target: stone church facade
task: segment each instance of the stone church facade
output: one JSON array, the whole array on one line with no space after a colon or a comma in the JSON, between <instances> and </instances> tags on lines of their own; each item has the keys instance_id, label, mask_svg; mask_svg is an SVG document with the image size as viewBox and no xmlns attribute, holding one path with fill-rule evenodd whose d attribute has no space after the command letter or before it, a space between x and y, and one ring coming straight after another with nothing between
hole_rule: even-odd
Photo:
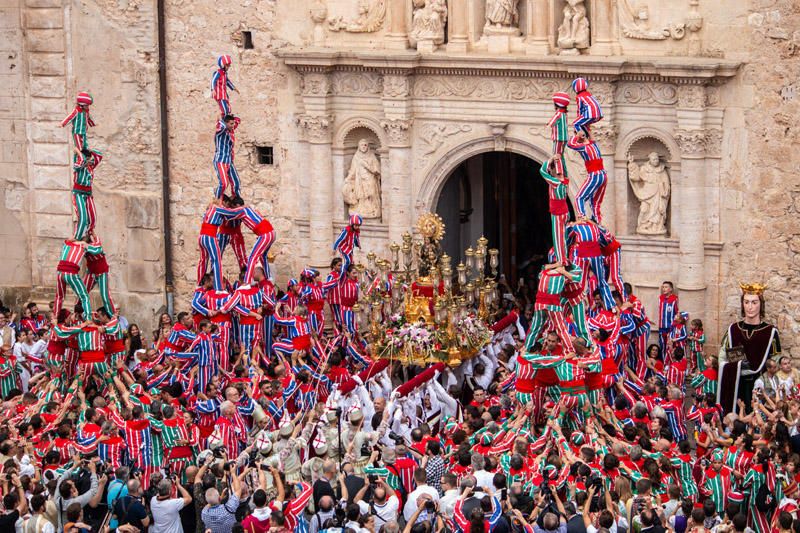
<instances>
[{"instance_id":1,"label":"stone church facade","mask_svg":"<svg viewBox=\"0 0 800 533\"><path fill-rule=\"evenodd\" d=\"M589 0L277 0L228 5L204 1L131 2L40 0L4 1L2 7L3 76L12 94L0 97L0 137L3 143L4 198L0 211L8 260L2 265L4 299L50 298L57 252L71 225L67 134L58 127L77 90L93 91L96 144L107 156L96 177L100 235L109 251L113 290L127 315L145 321L165 304L165 285L179 309L185 309L194 284L199 222L216 180L210 163L216 110L208 86L218 53L233 55L231 76L241 93L232 95L233 111L243 119L237 134L237 162L245 198L270 217L280 238L274 248L280 281L306 264L324 268L331 259L330 244L348 214L341 190L359 139L367 139L381 163L381 216L365 221L363 246L385 252L422 212L433 210L452 171L470 157L489 152L513 152L541 163L551 154L546 123L552 114L551 93L566 90L574 76L586 76L606 115L596 130L609 176L603 214L623 245L623 273L654 315L658 287L664 279L674 280L684 309L703 319L712 345L738 310L738 280L768 283L767 316L780 327L787 348L794 352L800 309L797 262L800 158L789 147L797 141L798 17L788 0L750 2ZM664 234L644 235L636 227L640 206L628 179L630 160L642 164L653 151L668 170L670 189ZM577 159L569 158L574 194L585 173ZM165 42L163 77L159 75L159 35ZM166 106L160 107L160 79L165 79Z\"/></svg>"}]
</instances>

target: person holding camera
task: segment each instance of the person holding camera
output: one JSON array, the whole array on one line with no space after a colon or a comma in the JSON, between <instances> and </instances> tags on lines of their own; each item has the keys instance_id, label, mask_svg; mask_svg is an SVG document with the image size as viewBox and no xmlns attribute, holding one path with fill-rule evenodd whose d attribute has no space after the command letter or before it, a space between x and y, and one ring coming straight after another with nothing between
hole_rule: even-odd
<instances>
[{"instance_id":1,"label":"person holding camera","mask_svg":"<svg viewBox=\"0 0 800 533\"><path fill-rule=\"evenodd\" d=\"M445 528L445 524L439 509L439 502L432 499L426 493L419 498L425 502L421 505L418 505L416 509L406 523L403 533L412 533L412 531L423 533L439 533ZM470 533L469 529L465 529L462 533ZM481 533L476 531L475 533Z\"/></svg>"},{"instance_id":2,"label":"person holding camera","mask_svg":"<svg viewBox=\"0 0 800 533\"><path fill-rule=\"evenodd\" d=\"M59 528L63 527L67 520L66 513L67 508L73 503L78 503L83 507L87 505L95 498L100 488L97 473L97 462L93 460L84 464L77 453L72 460L71 468L66 469L59 479L57 483L54 501L59 511ZM75 481L73 474L75 468L85 469L89 472L90 486L88 490L81 495Z\"/></svg>"},{"instance_id":3,"label":"person holding camera","mask_svg":"<svg viewBox=\"0 0 800 533\"><path fill-rule=\"evenodd\" d=\"M157 486L157 495L150 500L150 507L153 523L148 533L184 533L180 516L180 510L184 507L191 504L192 498L182 485L176 484L180 497L178 498L171 498L173 483L169 478L160 480Z\"/></svg>"},{"instance_id":4,"label":"person holding camera","mask_svg":"<svg viewBox=\"0 0 800 533\"><path fill-rule=\"evenodd\" d=\"M143 498L143 493L140 480L134 478L128 481L127 486L127 493L123 496L117 499L111 507L111 512L113 513L112 522L114 528L125 525L129 525L135 527L143 533L150 524L151 520L144 505Z\"/></svg>"},{"instance_id":5,"label":"person holding camera","mask_svg":"<svg viewBox=\"0 0 800 533\"><path fill-rule=\"evenodd\" d=\"M214 533L230 533L237 521L235 515L240 502L242 491L241 481L235 471L226 471L230 496L227 501L223 504L219 491L215 488L209 488L205 493L206 505L201 514L202 521L205 525L207 531Z\"/></svg>"}]
</instances>

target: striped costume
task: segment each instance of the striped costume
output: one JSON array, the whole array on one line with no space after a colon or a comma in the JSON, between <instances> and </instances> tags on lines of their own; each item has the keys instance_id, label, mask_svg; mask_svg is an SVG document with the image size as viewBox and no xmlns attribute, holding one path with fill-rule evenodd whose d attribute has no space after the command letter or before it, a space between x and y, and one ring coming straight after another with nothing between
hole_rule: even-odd
<instances>
[{"instance_id":1,"label":"striped costume","mask_svg":"<svg viewBox=\"0 0 800 533\"><path fill-rule=\"evenodd\" d=\"M566 413L576 409L587 414L591 409L586 390L586 375L584 369L578 364L583 360L576 357L566 358L563 354L555 353L526 353L523 357L536 369L552 368L559 380L559 385L561 412ZM591 362L596 365L596 361Z\"/></svg>"},{"instance_id":2,"label":"striped costume","mask_svg":"<svg viewBox=\"0 0 800 533\"><path fill-rule=\"evenodd\" d=\"M172 418L161 421L153 419L150 420L152 426L159 431L163 440L164 449L169 450L166 456L166 465L169 469L170 473L179 475L183 473L186 467L194 463L194 452L191 445L191 439L190 432L185 423L181 415L177 415Z\"/></svg>"},{"instance_id":3,"label":"striped costume","mask_svg":"<svg viewBox=\"0 0 800 533\"><path fill-rule=\"evenodd\" d=\"M718 513L723 513L726 505L728 496L732 490L733 476L733 472L730 467L723 465L719 471L717 471L710 467L705 470L703 474L703 480L700 487L701 493L706 497L712 500Z\"/></svg>"},{"instance_id":4,"label":"striped costume","mask_svg":"<svg viewBox=\"0 0 800 533\"><path fill-rule=\"evenodd\" d=\"M646 351L651 327L650 322L643 304L635 295L630 294L626 300L634 306L630 310L636 328L631 336L631 344L632 348L630 369L632 369L640 380L644 381L646 370Z\"/></svg>"},{"instance_id":5,"label":"striped costume","mask_svg":"<svg viewBox=\"0 0 800 533\"><path fill-rule=\"evenodd\" d=\"M702 394L717 394L718 372L715 368L705 368L690 381L690 387L695 388L697 395Z\"/></svg>"},{"instance_id":6,"label":"striped costume","mask_svg":"<svg viewBox=\"0 0 800 533\"><path fill-rule=\"evenodd\" d=\"M547 162L544 162L540 170L540 176L548 183L549 206L552 230L553 247L556 255L556 261L562 264L566 264L567 260L565 230L567 222L569 218L569 209L567 201L567 195L569 182L568 178L561 179L548 173Z\"/></svg>"},{"instance_id":7,"label":"striped costume","mask_svg":"<svg viewBox=\"0 0 800 533\"><path fill-rule=\"evenodd\" d=\"M617 239L612 236L610 241L607 245L600 247L603 255L609 282L621 296L624 301L627 297L621 272L621 245Z\"/></svg>"},{"instance_id":8,"label":"striped costume","mask_svg":"<svg viewBox=\"0 0 800 533\"><path fill-rule=\"evenodd\" d=\"M267 255L276 237L272 224L257 211L250 207L243 208L243 222L257 237L246 263L246 272L244 278L244 283L249 284L253 283L253 276L256 267L261 266L264 272L266 277L270 277L270 269Z\"/></svg>"},{"instance_id":9,"label":"striped costume","mask_svg":"<svg viewBox=\"0 0 800 533\"><path fill-rule=\"evenodd\" d=\"M234 253L240 271L245 269L247 264L247 253L244 238L241 231L242 219L233 219L227 221L220 226L218 236L220 251L220 257L224 256L226 248L230 245Z\"/></svg>"},{"instance_id":10,"label":"striped costume","mask_svg":"<svg viewBox=\"0 0 800 533\"><path fill-rule=\"evenodd\" d=\"M273 350L285 356L291 356L292 352L296 350L301 351L312 349L312 342L308 320L304 317L295 315L285 317L275 314L275 324L286 328L286 336L280 341L273 343Z\"/></svg>"},{"instance_id":11,"label":"striped costume","mask_svg":"<svg viewBox=\"0 0 800 533\"><path fill-rule=\"evenodd\" d=\"M222 198L225 192L229 187L231 196L240 196L240 180L234 164L235 131L239 126L241 119L237 117L233 119L233 124L230 130L222 119L218 121L215 136L215 150L213 162L219 183L215 193L216 198Z\"/></svg>"},{"instance_id":12,"label":"striped costume","mask_svg":"<svg viewBox=\"0 0 800 533\"><path fill-rule=\"evenodd\" d=\"M139 419L124 420L117 412L111 411L109 418L122 432L127 446L129 462L131 466L139 468L142 472L141 480L143 487L149 484L150 475L155 471L155 464L157 460L151 430L150 422L147 418Z\"/></svg>"},{"instance_id":13,"label":"striped costume","mask_svg":"<svg viewBox=\"0 0 800 533\"><path fill-rule=\"evenodd\" d=\"M219 240L219 228L226 221L243 216L243 211L239 209L228 209L212 204L207 209L203 218L198 239L198 243L200 250L200 259L198 263L197 272L198 285L200 285L203 277L206 273L210 261L214 282L214 289L219 291L223 289L221 255Z\"/></svg>"},{"instance_id":14,"label":"striped costume","mask_svg":"<svg viewBox=\"0 0 800 533\"><path fill-rule=\"evenodd\" d=\"M587 218L586 202L592 208L592 217L598 224L602 224L602 214L601 209L607 183L607 175L605 170L601 152L596 142L590 139L582 140L576 135L569 140L567 144L569 148L578 152L583 159L587 173L587 177L576 196L576 206L580 217Z\"/></svg>"},{"instance_id":15,"label":"striped costume","mask_svg":"<svg viewBox=\"0 0 800 533\"><path fill-rule=\"evenodd\" d=\"M303 284L300 295L300 302L308 308L308 317L312 330L321 336L324 326L324 301L326 290L322 283L318 281Z\"/></svg>"},{"instance_id":16,"label":"striped costume","mask_svg":"<svg viewBox=\"0 0 800 533\"><path fill-rule=\"evenodd\" d=\"M678 299L677 295L671 293L669 294L661 294L659 297L659 321L658 326L659 336L659 340L662 356L666 355L667 342L671 328L675 319L679 312L678 305Z\"/></svg>"},{"instance_id":17,"label":"striped costume","mask_svg":"<svg viewBox=\"0 0 800 533\"><path fill-rule=\"evenodd\" d=\"M706 369L704 355L705 334L702 328L699 329L691 328L689 342L689 351L692 367L702 371Z\"/></svg>"},{"instance_id":18,"label":"striped costume","mask_svg":"<svg viewBox=\"0 0 800 533\"><path fill-rule=\"evenodd\" d=\"M698 487L693 475L694 462L691 454L678 454L670 457L670 462L673 467L678 479L681 489L681 495L685 498L689 498L693 501L696 501L698 497Z\"/></svg>"},{"instance_id":19,"label":"striped costume","mask_svg":"<svg viewBox=\"0 0 800 533\"><path fill-rule=\"evenodd\" d=\"M93 98L87 92L81 92L77 94L76 105L72 112L62 121L61 126L62 128L71 123L75 152L74 163L81 163L83 159L82 152L88 148L87 139L87 135L88 127L94 127L95 125L89 113L89 107L93 102Z\"/></svg>"},{"instance_id":20,"label":"striped costume","mask_svg":"<svg viewBox=\"0 0 800 533\"><path fill-rule=\"evenodd\" d=\"M163 352L165 354L177 353L187 351L187 348L191 345L195 338L195 334L189 330L181 323L177 322L173 326L167 339Z\"/></svg>"},{"instance_id":21,"label":"striped costume","mask_svg":"<svg viewBox=\"0 0 800 533\"><path fill-rule=\"evenodd\" d=\"M87 253L85 257L87 267L87 271L84 277L84 283L88 293L97 284L99 289L103 306L110 315L116 313L116 308L111 297L109 285L109 267L100 242L96 240L91 244L100 249L100 253Z\"/></svg>"},{"instance_id":22,"label":"striped costume","mask_svg":"<svg viewBox=\"0 0 800 533\"><path fill-rule=\"evenodd\" d=\"M326 292L326 298L330 308L334 324L334 330L337 335L342 331L342 321L341 308L342 294L341 287L339 283L339 279L341 275L341 270L332 270L328 275L324 284L325 287L329 287Z\"/></svg>"},{"instance_id":23,"label":"striped costume","mask_svg":"<svg viewBox=\"0 0 800 533\"><path fill-rule=\"evenodd\" d=\"M62 309L67 284L72 289L82 305L84 316L91 316L91 305L88 291L79 273L81 263L86 253L97 254L102 253L102 248L82 241L74 241L66 240L57 266L56 293L54 303L54 315Z\"/></svg>"},{"instance_id":24,"label":"striped costume","mask_svg":"<svg viewBox=\"0 0 800 533\"><path fill-rule=\"evenodd\" d=\"M667 360L672 361L672 352L677 348L683 349L686 356L686 360L688 361L688 354L686 354L686 340L688 336L685 323L681 323L676 316L676 318L672 324L668 337L672 344L672 349L667 351Z\"/></svg>"},{"instance_id":25,"label":"striped costume","mask_svg":"<svg viewBox=\"0 0 800 533\"><path fill-rule=\"evenodd\" d=\"M217 325L220 345L219 350L219 362L220 368L227 371L229 363L230 345L232 323L231 320L231 313L238 302L238 295L229 293L226 291L217 291L214 290L206 292L199 303L206 315L212 323ZM212 317L210 311L217 311Z\"/></svg>"},{"instance_id":26,"label":"striped costume","mask_svg":"<svg viewBox=\"0 0 800 533\"><path fill-rule=\"evenodd\" d=\"M74 235L75 240L82 240L88 232L94 231L96 223L96 210L92 192L92 186L95 168L99 165L102 159L100 152L93 150L89 150L89 155L80 162L73 165L73 176L72 197L73 209L76 219Z\"/></svg>"},{"instance_id":27,"label":"striped costume","mask_svg":"<svg viewBox=\"0 0 800 533\"><path fill-rule=\"evenodd\" d=\"M78 344L79 356L78 362L80 373L80 377L85 384L94 371L103 379L108 369L105 350L105 335L115 335L119 329L119 325L117 319L113 319L104 325L105 331L101 331L100 326L90 325L83 327L76 327L60 325L53 328L60 339L68 339L75 336Z\"/></svg>"},{"instance_id":28,"label":"striped costume","mask_svg":"<svg viewBox=\"0 0 800 533\"><path fill-rule=\"evenodd\" d=\"M258 285L242 285L235 290L235 296L238 301L235 308L239 315L239 325L238 323L240 345L245 349L245 353L249 356L251 355L255 346L261 343L263 328L262 318L253 317L249 314L252 312L260 314L264 305L264 295Z\"/></svg>"},{"instance_id":29,"label":"striped costume","mask_svg":"<svg viewBox=\"0 0 800 533\"><path fill-rule=\"evenodd\" d=\"M570 273L569 279L556 269L548 269L545 265L540 273L537 292L530 326L526 337L525 348L528 352L532 351L546 322L549 322L550 326L557 334L566 353L572 353L572 342L565 321L563 311L562 292L567 281L579 282L582 274L580 268L574 264L566 267L566 271Z\"/></svg>"},{"instance_id":30,"label":"striped costume","mask_svg":"<svg viewBox=\"0 0 800 533\"><path fill-rule=\"evenodd\" d=\"M217 59L218 68L212 76L211 85L211 90L212 98L218 103L222 117L231 114L231 109L229 101L228 89L235 90L235 87L228 77L227 71L232 63L232 58L228 55L222 55Z\"/></svg>"},{"instance_id":31,"label":"striped costume","mask_svg":"<svg viewBox=\"0 0 800 533\"><path fill-rule=\"evenodd\" d=\"M341 304L340 308L343 332L350 334L354 339L358 333L358 324L352 307L358 302L359 294L359 286L357 281L346 276L340 278L340 282L337 289L340 291Z\"/></svg>"},{"instance_id":32,"label":"striped costume","mask_svg":"<svg viewBox=\"0 0 800 533\"><path fill-rule=\"evenodd\" d=\"M348 267L352 262L352 255L356 247L360 248L360 228L355 228L356 225L360 226L363 222L362 217L356 214L350 215L349 224L341 232L333 244L333 249L341 253L343 260L343 264L341 272L347 272Z\"/></svg>"},{"instance_id":33,"label":"striped costume","mask_svg":"<svg viewBox=\"0 0 800 533\"><path fill-rule=\"evenodd\" d=\"M20 389L19 375L16 369L17 364L14 356L7 357L0 355L0 394L2 394L2 398L6 398L13 389Z\"/></svg>"},{"instance_id":34,"label":"striped costume","mask_svg":"<svg viewBox=\"0 0 800 533\"><path fill-rule=\"evenodd\" d=\"M264 295L264 301L265 307L263 317L263 333L264 357L268 358L272 353L274 323L274 315L276 304L276 296L275 287L272 281L265 278L258 283L261 290Z\"/></svg>"},{"instance_id":35,"label":"striped costume","mask_svg":"<svg viewBox=\"0 0 800 533\"><path fill-rule=\"evenodd\" d=\"M585 292L590 270L594 274L606 309L612 309L615 305L609 285L606 278L605 265L602 254L602 247L608 245L614 237L605 228L590 222L574 222L567 225L567 241L569 248L570 261L578 266L584 274L581 280L581 291Z\"/></svg>"},{"instance_id":36,"label":"striped costume","mask_svg":"<svg viewBox=\"0 0 800 533\"><path fill-rule=\"evenodd\" d=\"M590 130L589 126L603 119L602 110L598 101L588 90L588 82L583 78L579 77L572 81L572 88L576 95L576 101L578 109L576 119L573 123L576 132L583 130L588 135Z\"/></svg>"},{"instance_id":37,"label":"striped costume","mask_svg":"<svg viewBox=\"0 0 800 533\"><path fill-rule=\"evenodd\" d=\"M555 113L548 123L548 125L551 129L551 139L553 142L552 154L559 156L554 162L556 166L555 171L556 174L561 174L566 177L568 175L564 155L564 150L569 137L569 133L567 123L567 110L569 103L569 97L566 93L556 92L552 97L555 108Z\"/></svg>"}]
</instances>

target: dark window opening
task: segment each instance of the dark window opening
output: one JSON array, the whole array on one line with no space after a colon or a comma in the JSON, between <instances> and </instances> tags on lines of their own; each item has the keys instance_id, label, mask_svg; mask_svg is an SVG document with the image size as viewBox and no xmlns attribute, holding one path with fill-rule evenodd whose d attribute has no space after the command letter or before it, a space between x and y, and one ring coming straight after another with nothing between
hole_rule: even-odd
<instances>
[{"instance_id":1,"label":"dark window opening","mask_svg":"<svg viewBox=\"0 0 800 533\"><path fill-rule=\"evenodd\" d=\"M242 31L243 47L245 49L253 49L254 47L252 33L251 31Z\"/></svg>"},{"instance_id":2,"label":"dark window opening","mask_svg":"<svg viewBox=\"0 0 800 533\"><path fill-rule=\"evenodd\" d=\"M273 165L274 163L273 146L259 146L256 147L258 159L258 163L264 165Z\"/></svg>"}]
</instances>

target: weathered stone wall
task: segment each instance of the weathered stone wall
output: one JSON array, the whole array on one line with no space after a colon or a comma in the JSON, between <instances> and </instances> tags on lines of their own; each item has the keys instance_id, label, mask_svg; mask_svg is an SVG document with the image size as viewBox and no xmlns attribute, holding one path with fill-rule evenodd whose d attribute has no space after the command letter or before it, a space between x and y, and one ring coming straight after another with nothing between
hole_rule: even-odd
<instances>
[{"instance_id":1,"label":"weathered stone wall","mask_svg":"<svg viewBox=\"0 0 800 533\"><path fill-rule=\"evenodd\" d=\"M751 0L747 18L741 21L741 35L747 35L747 63L740 76L740 107L737 113L738 133L726 142L720 196L722 204L722 240L726 243L719 277L723 281L720 301L722 324L735 319L739 311L738 281L755 281L768 283L766 317L780 328L783 349L794 357L800 356L800 345L797 341L800 325L800 229L798 222L800 211L800 157L795 148L800 140L797 118L800 114L800 18L796 0Z\"/></svg>"},{"instance_id":2,"label":"weathered stone wall","mask_svg":"<svg viewBox=\"0 0 800 533\"><path fill-rule=\"evenodd\" d=\"M236 132L236 167L241 178L242 197L271 220L279 240L274 247L278 270L284 274L297 265L289 260L296 251L292 218L304 210L295 201L293 182L299 178L291 169L288 158L292 138L280 132L293 128L291 115L285 111L292 106L287 100L287 72L273 56L273 51L283 45L276 35L276 1L240 4L172 1L167 3L167 71L171 176L171 209L173 232L176 297L176 307L185 308L196 285L197 241L202 213L212 199L217 180L212 164L214 133L220 114L217 104L210 96L210 83L219 54L230 54L234 63L228 74L240 92L231 94L233 112L243 120ZM255 145L273 146L275 163L271 166L258 164ZM244 50L240 40L242 30L252 31L254 48ZM225 271L229 277L237 274L232 252L226 254ZM248 251L254 239L245 228Z\"/></svg>"},{"instance_id":3,"label":"weathered stone wall","mask_svg":"<svg viewBox=\"0 0 800 533\"><path fill-rule=\"evenodd\" d=\"M163 305L163 241L162 224L155 2L120 3L105 1L30 0L3 2L0 25L4 26L0 45L4 62L0 74L9 90L0 102L3 186L4 201L0 207L0 230L5 244L2 272L4 301L15 306L32 298L43 305L54 295L55 267L63 241L73 231L69 133L59 123L74 106L75 93L82 90L91 92L96 100L90 111L97 126L89 132L89 145L102 151L105 157L95 174L94 191L98 218L97 233L103 242L110 266L112 296L124 313L148 325L152 315Z\"/></svg>"}]
</instances>

